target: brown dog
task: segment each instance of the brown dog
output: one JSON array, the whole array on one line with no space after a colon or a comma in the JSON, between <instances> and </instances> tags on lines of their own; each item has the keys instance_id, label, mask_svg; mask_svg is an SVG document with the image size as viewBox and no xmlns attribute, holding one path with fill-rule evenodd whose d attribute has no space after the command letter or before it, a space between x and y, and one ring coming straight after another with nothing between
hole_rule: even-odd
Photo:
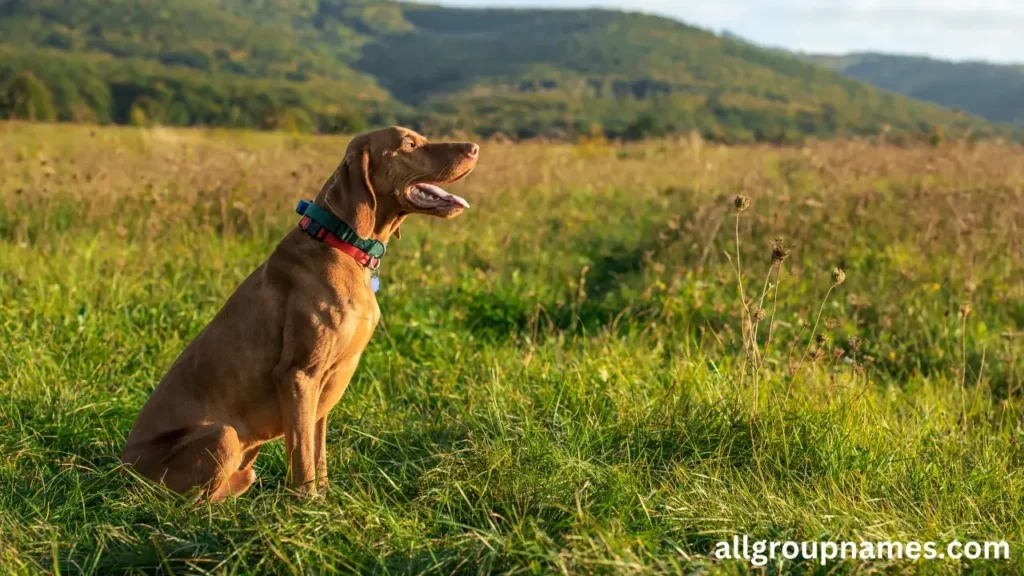
<instances>
[{"instance_id":1,"label":"brown dog","mask_svg":"<svg viewBox=\"0 0 1024 576\"><path fill-rule=\"evenodd\" d=\"M285 437L289 481L300 491L313 493L327 481L325 434L327 414L342 396L381 315L371 288L372 269L386 242L411 212L451 218L462 212L469 204L436 186L461 179L475 167L480 149L473 143L431 143L411 130L395 127L360 135L351 142L339 167L321 190L299 227L287 234L267 260L242 283L206 328L187 346L145 404L127 440L121 460L145 476L181 493L196 489L213 501L245 492L256 479L252 466L262 444L280 437ZM341 240L327 230L337 223Z\"/></svg>"}]
</instances>

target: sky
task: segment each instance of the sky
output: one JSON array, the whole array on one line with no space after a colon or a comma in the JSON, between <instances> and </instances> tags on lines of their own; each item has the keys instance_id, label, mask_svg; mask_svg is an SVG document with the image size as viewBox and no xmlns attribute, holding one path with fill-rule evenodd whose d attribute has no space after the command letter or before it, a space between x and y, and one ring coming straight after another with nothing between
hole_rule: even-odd
<instances>
[{"instance_id":1,"label":"sky","mask_svg":"<svg viewBox=\"0 0 1024 576\"><path fill-rule=\"evenodd\" d=\"M480 7L609 7L665 15L716 32L726 30L758 44L814 53L844 53L854 51L869 51L930 56L955 60L983 60L1002 63L1024 63L1024 0L490 0L436 0L443 5Z\"/></svg>"}]
</instances>

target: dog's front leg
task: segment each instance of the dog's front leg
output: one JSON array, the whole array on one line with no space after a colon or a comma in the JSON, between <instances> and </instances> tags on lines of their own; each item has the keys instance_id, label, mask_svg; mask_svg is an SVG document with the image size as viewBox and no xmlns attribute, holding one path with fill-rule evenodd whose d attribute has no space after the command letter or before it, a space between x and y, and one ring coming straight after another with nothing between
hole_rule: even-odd
<instances>
[{"instance_id":1,"label":"dog's front leg","mask_svg":"<svg viewBox=\"0 0 1024 576\"><path fill-rule=\"evenodd\" d=\"M317 411L324 361L329 351L323 335L323 324L316 315L291 312L286 322L281 361L273 372L281 413L284 436L286 445L287 475L289 483L303 493L315 494L318 462Z\"/></svg>"},{"instance_id":2,"label":"dog's front leg","mask_svg":"<svg viewBox=\"0 0 1024 576\"><path fill-rule=\"evenodd\" d=\"M322 490L326 488L328 484L327 463L326 431L327 415L317 421L315 438L316 448L316 480L318 489Z\"/></svg>"},{"instance_id":3,"label":"dog's front leg","mask_svg":"<svg viewBox=\"0 0 1024 576\"><path fill-rule=\"evenodd\" d=\"M288 469L287 476L289 483L303 493L316 493L316 410L318 398L318 383L300 370L291 370L279 381L278 394L282 412Z\"/></svg>"}]
</instances>

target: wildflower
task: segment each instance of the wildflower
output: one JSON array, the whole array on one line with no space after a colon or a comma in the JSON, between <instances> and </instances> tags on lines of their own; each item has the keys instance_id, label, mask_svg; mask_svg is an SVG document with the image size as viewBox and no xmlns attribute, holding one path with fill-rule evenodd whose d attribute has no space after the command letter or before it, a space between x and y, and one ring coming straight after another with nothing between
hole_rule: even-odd
<instances>
[{"instance_id":1,"label":"wildflower","mask_svg":"<svg viewBox=\"0 0 1024 576\"><path fill-rule=\"evenodd\" d=\"M831 276L832 287L837 287L844 283L846 278L845 272L841 268L837 267L832 270Z\"/></svg>"},{"instance_id":2,"label":"wildflower","mask_svg":"<svg viewBox=\"0 0 1024 576\"><path fill-rule=\"evenodd\" d=\"M772 265L781 264L789 255L791 251L782 237L777 237L772 243L771 261Z\"/></svg>"},{"instance_id":3,"label":"wildflower","mask_svg":"<svg viewBox=\"0 0 1024 576\"><path fill-rule=\"evenodd\" d=\"M743 212L749 207L751 202L749 197L742 195L737 195L734 200L734 206L737 213Z\"/></svg>"}]
</instances>

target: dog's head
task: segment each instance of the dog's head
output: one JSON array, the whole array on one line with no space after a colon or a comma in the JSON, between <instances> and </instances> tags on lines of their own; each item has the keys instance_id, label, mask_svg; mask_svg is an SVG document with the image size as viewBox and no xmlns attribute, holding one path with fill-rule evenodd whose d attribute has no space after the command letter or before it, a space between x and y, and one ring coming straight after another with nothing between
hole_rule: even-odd
<instances>
[{"instance_id":1,"label":"dog's head","mask_svg":"<svg viewBox=\"0 0 1024 576\"><path fill-rule=\"evenodd\" d=\"M352 140L340 165L331 180L327 182L317 199L349 224L361 238L369 238L378 226L389 225L387 232L399 235L398 227L408 214L418 213L447 218L456 216L469 206L465 199L443 190L440 186L458 181L473 171L479 156L479 148L476 144L463 142L433 143L414 131L400 127L392 127L358 135Z\"/></svg>"}]
</instances>

